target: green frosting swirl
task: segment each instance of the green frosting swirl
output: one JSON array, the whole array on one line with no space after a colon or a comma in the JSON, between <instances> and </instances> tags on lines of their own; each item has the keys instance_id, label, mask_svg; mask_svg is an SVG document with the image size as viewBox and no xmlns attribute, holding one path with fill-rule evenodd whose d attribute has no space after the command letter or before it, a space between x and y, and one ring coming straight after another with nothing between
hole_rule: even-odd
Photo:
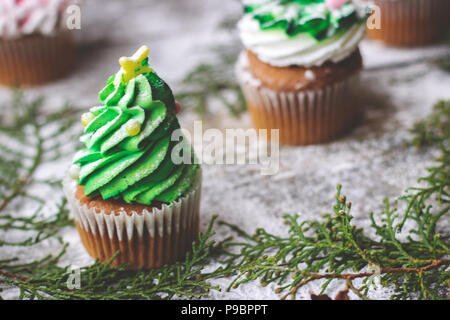
<instances>
[{"instance_id":1,"label":"green frosting swirl","mask_svg":"<svg viewBox=\"0 0 450 320\"><path fill-rule=\"evenodd\" d=\"M175 115L175 102L171 89L154 71L138 75L125 83L120 72L110 77L105 87L98 95L102 105L90 109L90 121L86 124L84 132L80 139L85 148L75 154L73 162L79 169L77 176L79 186L83 185L86 196L96 197L122 199L128 203L134 202L149 205L156 201L163 202L172 202L189 191L194 181L199 166L195 164L175 164L171 157L174 146L179 142L170 140L172 132L181 127ZM130 121L140 124L139 134L130 135L129 127ZM147 58L142 65L148 66ZM189 148L192 160L193 153Z\"/></svg>"},{"instance_id":2,"label":"green frosting swirl","mask_svg":"<svg viewBox=\"0 0 450 320\"><path fill-rule=\"evenodd\" d=\"M287 35L293 37L301 33L308 33L316 39L319 40L330 37L340 32L349 28L356 23L361 23L366 17L366 13L358 12L357 7L353 4L349 2L344 4L339 9L329 10L325 4L325 0L267 0L248 5L244 5L244 10L246 14L250 14L254 19L258 21L261 29L266 30L279 28L284 30Z\"/></svg>"}]
</instances>

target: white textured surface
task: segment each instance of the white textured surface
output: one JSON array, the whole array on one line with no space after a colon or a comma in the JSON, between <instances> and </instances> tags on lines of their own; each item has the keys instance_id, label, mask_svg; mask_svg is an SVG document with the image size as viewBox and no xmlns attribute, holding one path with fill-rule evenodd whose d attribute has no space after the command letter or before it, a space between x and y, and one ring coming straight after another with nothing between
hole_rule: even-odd
<instances>
[{"instance_id":1,"label":"white textured surface","mask_svg":"<svg viewBox=\"0 0 450 320\"><path fill-rule=\"evenodd\" d=\"M283 213L300 213L304 219L317 219L322 212L329 212L332 208L336 185L341 182L344 192L353 204L352 210L357 226L369 226L368 214L372 211L381 211L383 197L398 197L406 187L416 184L416 178L426 173L425 167L431 165L435 151L419 152L413 149L403 149L402 144L408 136L407 131L414 122L430 113L433 103L442 98L450 99L450 75L428 64L418 62L410 66L390 69L380 68L386 64L408 62L441 55L450 50L448 46L443 45L414 50L386 48L376 43L365 41L361 47L366 67L370 69L363 74L362 82L365 88L362 92L367 112L365 121L349 135L332 143L298 148L286 147L280 150L281 161L279 174L272 176L262 176L256 166L204 166L201 208L201 230L205 229L212 215L217 213L223 219L250 231L262 226L272 233L283 234L286 230L281 219ZM98 104L97 93L103 86L108 76L118 70L117 57L131 54L142 44L147 44L151 50L150 64L177 90L176 82L195 64L209 57L208 48L213 41L226 41L230 35L217 32L215 26L226 16L241 12L238 1L202 0L171 0L161 1L135 0L126 2L119 0L88 0L83 13L80 35L82 60L73 74L64 80L29 91L32 95L47 94L49 108L68 101L82 109ZM263 288L256 281L229 293L212 291L210 299L278 299L271 286ZM0 247L0 259L18 255L27 261L55 252L59 246L55 241L48 241L34 248ZM75 229L67 228L60 231L71 244L61 264L85 265L93 262L81 246ZM249 127L248 117L244 116L238 120L230 117L223 109L213 106L215 112L206 117L204 127L230 128ZM39 177L62 177L71 157L42 167L38 173ZM310 291L318 293L320 286L316 283L302 290L298 298L308 299ZM195 115L184 113L181 117L183 127L191 128ZM0 102L9 100L9 90L0 89ZM17 298L17 290L1 292L7 298ZM387 298L386 290L373 292L374 298ZM226 229L218 228L218 239L228 236ZM230 279L221 279L216 282L225 287ZM9 235L9 241L19 240L21 235ZM341 286L333 285L330 294L334 294ZM49 200L61 196L49 194ZM47 213L55 212L51 204ZM48 190L34 190L43 194Z\"/></svg>"},{"instance_id":2,"label":"white textured surface","mask_svg":"<svg viewBox=\"0 0 450 320\"><path fill-rule=\"evenodd\" d=\"M301 33L294 37L288 36L283 29L267 30L261 30L259 22L254 19L252 15L246 15L238 24L240 37L245 47L257 55L259 59L269 64L282 67L292 65L298 65L307 67L323 65L327 61L332 61L336 63L348 57L357 48L360 41L364 38L365 30L365 23L356 24L345 32L321 41L315 39L307 33Z\"/></svg>"}]
</instances>

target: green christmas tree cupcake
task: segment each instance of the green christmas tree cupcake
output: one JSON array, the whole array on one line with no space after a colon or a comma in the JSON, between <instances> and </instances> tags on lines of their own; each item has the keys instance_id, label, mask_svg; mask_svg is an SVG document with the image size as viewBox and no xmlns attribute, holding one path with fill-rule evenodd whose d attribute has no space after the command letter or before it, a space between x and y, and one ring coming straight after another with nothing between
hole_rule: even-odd
<instances>
[{"instance_id":1,"label":"green christmas tree cupcake","mask_svg":"<svg viewBox=\"0 0 450 320\"><path fill-rule=\"evenodd\" d=\"M81 121L85 128L80 140L84 146L75 156L67 176L64 181L64 191L74 214L75 222L83 244L91 256L107 262L116 252L121 251L112 265L130 264L131 268L155 268L176 261L185 255L198 235L201 170L193 161L194 153L184 145L179 149L181 141L171 141L172 132L181 128L176 117L176 104L170 88L148 65L148 48L143 46L131 57L122 57L119 61L121 68L118 73L109 78L104 89L98 94L102 105L94 107L82 115ZM184 152L189 152L188 161L180 162Z\"/></svg>"}]
</instances>

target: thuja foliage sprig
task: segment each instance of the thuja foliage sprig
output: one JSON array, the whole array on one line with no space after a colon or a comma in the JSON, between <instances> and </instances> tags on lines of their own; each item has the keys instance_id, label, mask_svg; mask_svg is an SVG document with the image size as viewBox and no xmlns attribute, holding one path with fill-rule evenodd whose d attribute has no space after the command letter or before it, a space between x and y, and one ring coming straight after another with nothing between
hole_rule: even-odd
<instances>
[{"instance_id":1,"label":"thuja foliage sprig","mask_svg":"<svg viewBox=\"0 0 450 320\"><path fill-rule=\"evenodd\" d=\"M62 227L71 226L73 225L69 218L69 212L66 208L66 200L62 198L61 203L56 203L57 211L53 212L47 217L42 216L42 207L40 206L35 210L31 216L22 216L15 214L8 214L0 215L0 230L12 232L13 230L27 232L31 231L33 233L25 239L20 241L9 241L6 239L0 239L0 246L30 246L41 242L50 238L55 238L61 243L63 243L62 239L59 233Z\"/></svg>"},{"instance_id":2,"label":"thuja foliage sprig","mask_svg":"<svg viewBox=\"0 0 450 320\"><path fill-rule=\"evenodd\" d=\"M64 143L58 138L62 135L68 136L76 118L67 105L52 111L44 108L43 99L39 98L30 100L26 99L22 91L14 89L12 102L0 108L0 230L2 235L0 239L0 248L3 254L0 260L0 286L8 285L10 279L24 279L30 273L41 268L52 268L65 250L66 245L59 234L62 227L70 225L66 204L66 200L61 197L55 200L49 201L48 196L49 192L57 191L60 187L59 182L49 179L38 178L36 174L41 165L50 163L64 153ZM31 251L35 245L50 239L56 239L62 248L60 254L51 255L26 263L21 263L19 257L8 255L10 247L23 247ZM33 188L37 189L48 188L48 192L41 193L33 192ZM17 237L18 233L22 236L18 241Z\"/></svg>"},{"instance_id":3,"label":"thuja foliage sprig","mask_svg":"<svg viewBox=\"0 0 450 320\"><path fill-rule=\"evenodd\" d=\"M234 38L233 40L221 45L216 45L210 49L214 58L209 62L203 62L193 68L185 77L181 83L181 90L177 93L176 98L185 108L193 110L200 115L204 115L208 110L208 105L214 101L219 103L229 111L231 115L236 117L246 110L244 97L238 84L235 78L235 64L239 55L240 47L238 39ZM225 20L217 28L231 33L236 24L236 19L232 18L229 20Z\"/></svg>"},{"instance_id":4,"label":"thuja foliage sprig","mask_svg":"<svg viewBox=\"0 0 450 320\"><path fill-rule=\"evenodd\" d=\"M448 146L450 134L450 101L441 100L436 103L434 107L434 110L427 120L415 123L413 127L410 131L414 136L408 144L409 145L413 145L419 149L428 146L436 146L440 148L445 155L445 151L448 150Z\"/></svg>"},{"instance_id":5,"label":"thuja foliage sprig","mask_svg":"<svg viewBox=\"0 0 450 320\"><path fill-rule=\"evenodd\" d=\"M214 234L212 230L216 217L213 217L206 232L200 235L198 242L192 244L192 252L188 253L184 261L154 270L126 271L126 264L117 268L109 266L112 260L107 263L96 263L79 269L79 288L72 288L68 286L72 272L69 267L58 267L55 263L55 259L59 258L64 252L62 252L55 258L48 257L43 261L28 265L19 266L7 273L0 271L0 282L12 287L20 288L20 299L170 299L175 296L187 298L197 298L207 295L211 289L220 290L217 286L212 285L209 280L223 274L224 270L220 268L204 274L205 268L215 256L216 245L212 238ZM27 270L26 272L18 273L22 270Z\"/></svg>"},{"instance_id":6,"label":"thuja foliage sprig","mask_svg":"<svg viewBox=\"0 0 450 320\"><path fill-rule=\"evenodd\" d=\"M46 111L43 107L43 98L38 98L28 102L21 91L15 89L11 105L0 108L0 215L15 200L31 199L37 202L45 203L45 199L36 196L28 192L30 185L39 183L50 185L55 185L50 181L39 181L34 177L38 167L43 163L58 159L63 151L63 147L66 143L58 138L70 131L75 118L70 116L72 113L67 105L56 111ZM24 201L15 201L19 204Z\"/></svg>"},{"instance_id":7,"label":"thuja foliage sprig","mask_svg":"<svg viewBox=\"0 0 450 320\"><path fill-rule=\"evenodd\" d=\"M432 62L433 64L439 68L448 72L450 72L450 55L447 55L440 58L434 59Z\"/></svg>"},{"instance_id":8,"label":"thuja foliage sprig","mask_svg":"<svg viewBox=\"0 0 450 320\"><path fill-rule=\"evenodd\" d=\"M380 285L393 288L394 292L390 298L397 299L419 298L424 299L435 299L448 298L450 279L450 249L449 234L441 234L437 229L439 223L445 216L447 220L450 208L450 154L448 144L450 137L449 122L450 101L441 101L436 105L434 113L426 120L416 125L412 131L415 135L413 142L420 145L429 144L441 148L443 154L436 160L438 165L428 169L429 175L419 179L425 186L411 188L398 200L404 204L384 200L384 211L378 214L370 213L371 227L377 236L372 238L362 229L352 225L351 204L341 192L341 186L337 187L336 202L333 208L333 213L323 214L324 221L301 221L298 215L285 215L284 220L289 228L288 235L284 237L269 233L263 229L257 229L252 236L235 226L223 223L241 236L245 241L225 244L229 247L238 247L237 251L227 251L228 258L224 261L228 266L235 265L239 273L230 284L230 289L251 281L259 280L263 286L273 282L283 299L290 297L295 298L298 290L311 282L323 280L321 295L333 281L342 281L345 286L344 292L350 290L361 298L368 299L375 279L379 279ZM402 237L402 230L408 226L406 237ZM356 279L362 280L356 285Z\"/></svg>"}]
</instances>

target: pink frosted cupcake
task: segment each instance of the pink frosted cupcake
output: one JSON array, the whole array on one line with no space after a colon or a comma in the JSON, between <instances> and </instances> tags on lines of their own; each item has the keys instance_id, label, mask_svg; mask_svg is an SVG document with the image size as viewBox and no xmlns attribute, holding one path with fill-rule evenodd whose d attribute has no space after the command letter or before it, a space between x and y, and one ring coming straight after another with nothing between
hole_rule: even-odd
<instances>
[{"instance_id":1,"label":"pink frosted cupcake","mask_svg":"<svg viewBox=\"0 0 450 320\"><path fill-rule=\"evenodd\" d=\"M56 79L63 76L69 72L74 62L75 56L75 44L72 32L66 28L67 9L69 5L74 4L75 0L0 0L0 84L7 85L39 85Z\"/></svg>"}]
</instances>

